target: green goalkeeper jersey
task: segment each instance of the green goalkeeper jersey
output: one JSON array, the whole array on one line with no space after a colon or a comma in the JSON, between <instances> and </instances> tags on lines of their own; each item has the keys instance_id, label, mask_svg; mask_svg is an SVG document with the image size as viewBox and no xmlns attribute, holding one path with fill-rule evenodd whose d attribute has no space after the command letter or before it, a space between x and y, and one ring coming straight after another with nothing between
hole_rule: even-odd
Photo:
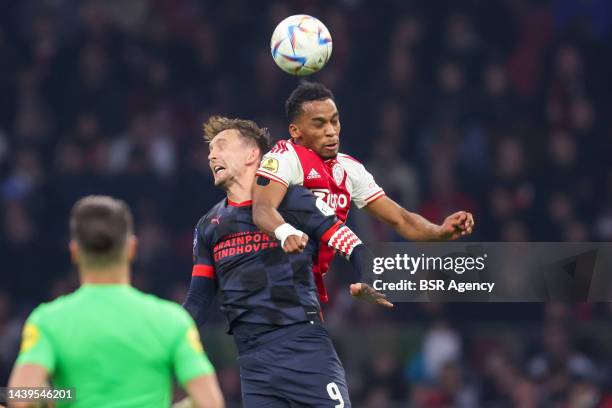
<instances>
[{"instance_id":1,"label":"green goalkeeper jersey","mask_svg":"<svg viewBox=\"0 0 612 408\"><path fill-rule=\"evenodd\" d=\"M57 403L57 407L168 407L171 402L172 380L175 375L181 385L200 375L215 373L202 348L197 330L191 318L183 308L176 304L143 293L128 285L85 285L73 293L37 307L26 321L21 348L17 364L31 363L45 366L51 376L53 388L74 388L76 399L70 402Z\"/></svg>"}]
</instances>

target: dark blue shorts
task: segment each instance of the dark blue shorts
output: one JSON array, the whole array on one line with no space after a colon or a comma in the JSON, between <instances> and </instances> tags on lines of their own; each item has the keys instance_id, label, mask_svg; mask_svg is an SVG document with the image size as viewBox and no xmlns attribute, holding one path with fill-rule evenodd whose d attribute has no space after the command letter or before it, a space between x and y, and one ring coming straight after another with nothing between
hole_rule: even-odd
<instances>
[{"instance_id":1,"label":"dark blue shorts","mask_svg":"<svg viewBox=\"0 0 612 408\"><path fill-rule=\"evenodd\" d=\"M247 345L237 339L240 354L238 359L240 367L243 402L245 408L285 408L304 407L351 408L345 376L345 372L326 329L320 324L303 323L282 328L258 337L256 341Z\"/></svg>"}]
</instances>

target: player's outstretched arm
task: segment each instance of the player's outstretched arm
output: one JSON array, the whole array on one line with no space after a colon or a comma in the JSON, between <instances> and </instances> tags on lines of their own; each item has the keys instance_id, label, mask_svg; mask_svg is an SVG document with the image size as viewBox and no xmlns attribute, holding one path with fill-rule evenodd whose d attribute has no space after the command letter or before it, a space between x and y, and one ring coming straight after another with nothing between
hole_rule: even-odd
<instances>
[{"instance_id":1,"label":"player's outstretched arm","mask_svg":"<svg viewBox=\"0 0 612 408\"><path fill-rule=\"evenodd\" d=\"M354 232L347 226L338 220L333 209L326 204L322 199L316 197L309 191L303 187L293 187L287 193L285 199L280 208L280 212L294 225L304 230L314 239L329 247L346 258L351 264L354 273L352 279L354 283L351 287L351 293L356 299L393 308L393 304L386 300L386 296L373 288L365 282L370 280L373 254Z\"/></svg>"},{"instance_id":2,"label":"player's outstretched arm","mask_svg":"<svg viewBox=\"0 0 612 408\"><path fill-rule=\"evenodd\" d=\"M457 212L447 217L442 225L437 225L428 221L423 217L415 213L409 212L394 201L386 196L384 196L372 202L365 207L366 210L380 220L391 226L397 233L408 240L419 241L448 240L453 240L471 234L474 226L474 220L471 213L464 211Z\"/></svg>"},{"instance_id":3,"label":"player's outstretched arm","mask_svg":"<svg viewBox=\"0 0 612 408\"><path fill-rule=\"evenodd\" d=\"M392 308L393 304L386 299L386 295L377 291L365 282L370 280L369 272L372 265L373 255L369 249L349 227L342 225L327 241L324 237L323 241L329 246L349 260L352 266L355 275L353 281L357 282L350 285L350 293L354 298L371 303L380 305L385 307Z\"/></svg>"},{"instance_id":4,"label":"player's outstretched arm","mask_svg":"<svg viewBox=\"0 0 612 408\"><path fill-rule=\"evenodd\" d=\"M349 260L354 270L358 275L358 279L356 279L356 283L351 284L349 290L350 294L355 298L369 303L376 304L389 308L393 308L393 304L387 300L386 295L377 291L365 281L371 281L369 273L372 266L373 254L365 244L361 243L354 248L349 258Z\"/></svg>"},{"instance_id":5,"label":"player's outstretched arm","mask_svg":"<svg viewBox=\"0 0 612 408\"><path fill-rule=\"evenodd\" d=\"M306 246L309 237L301 231L286 222L277 209L287 192L287 187L281 183L275 182L261 176L257 176L257 180L253 189L253 219L258 228L269 235L274 236L281 241L281 245L284 251L288 253L293 253L302 252Z\"/></svg>"},{"instance_id":6,"label":"player's outstretched arm","mask_svg":"<svg viewBox=\"0 0 612 408\"><path fill-rule=\"evenodd\" d=\"M46 368L40 365L27 363L28 364L19 364L14 367L9 380L8 387L14 388L35 387L43 387L48 386L48 373ZM43 406L37 402L8 402L8 408L35 408Z\"/></svg>"}]
</instances>

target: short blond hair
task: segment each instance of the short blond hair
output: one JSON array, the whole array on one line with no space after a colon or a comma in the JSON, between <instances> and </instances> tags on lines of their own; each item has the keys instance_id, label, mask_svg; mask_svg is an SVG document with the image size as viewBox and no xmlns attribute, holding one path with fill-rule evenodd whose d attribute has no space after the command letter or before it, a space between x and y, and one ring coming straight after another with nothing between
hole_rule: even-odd
<instances>
[{"instance_id":1,"label":"short blond hair","mask_svg":"<svg viewBox=\"0 0 612 408\"><path fill-rule=\"evenodd\" d=\"M260 150L262 155L270 149L270 135L267 128L260 128L254 121L237 118L230 118L219 116L213 116L203 125L204 135L204 140L209 143L220 133L223 131L232 129L238 131L242 137L255 143Z\"/></svg>"}]
</instances>

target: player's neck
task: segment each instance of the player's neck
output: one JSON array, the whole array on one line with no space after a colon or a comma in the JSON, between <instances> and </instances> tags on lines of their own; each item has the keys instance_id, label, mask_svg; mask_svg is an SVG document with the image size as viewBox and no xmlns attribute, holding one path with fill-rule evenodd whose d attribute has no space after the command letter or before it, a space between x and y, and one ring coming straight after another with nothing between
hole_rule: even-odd
<instances>
[{"instance_id":1,"label":"player's neck","mask_svg":"<svg viewBox=\"0 0 612 408\"><path fill-rule=\"evenodd\" d=\"M89 284L98 285L130 285L130 267L127 265L121 265L119 266L102 270L86 268L80 268L79 272L80 276L81 285L91 285Z\"/></svg>"},{"instance_id":2,"label":"player's neck","mask_svg":"<svg viewBox=\"0 0 612 408\"><path fill-rule=\"evenodd\" d=\"M226 190L227 198L231 201L236 203L240 203L252 200L252 193L253 181L255 177L255 170L245 172L241 177L237 178L235 182Z\"/></svg>"},{"instance_id":3,"label":"player's neck","mask_svg":"<svg viewBox=\"0 0 612 408\"><path fill-rule=\"evenodd\" d=\"M242 203L246 201L250 201L252 199L252 195L250 189L246 190L242 189L238 190L239 189L231 189L227 191L227 196L228 200L229 200L236 203Z\"/></svg>"}]
</instances>

